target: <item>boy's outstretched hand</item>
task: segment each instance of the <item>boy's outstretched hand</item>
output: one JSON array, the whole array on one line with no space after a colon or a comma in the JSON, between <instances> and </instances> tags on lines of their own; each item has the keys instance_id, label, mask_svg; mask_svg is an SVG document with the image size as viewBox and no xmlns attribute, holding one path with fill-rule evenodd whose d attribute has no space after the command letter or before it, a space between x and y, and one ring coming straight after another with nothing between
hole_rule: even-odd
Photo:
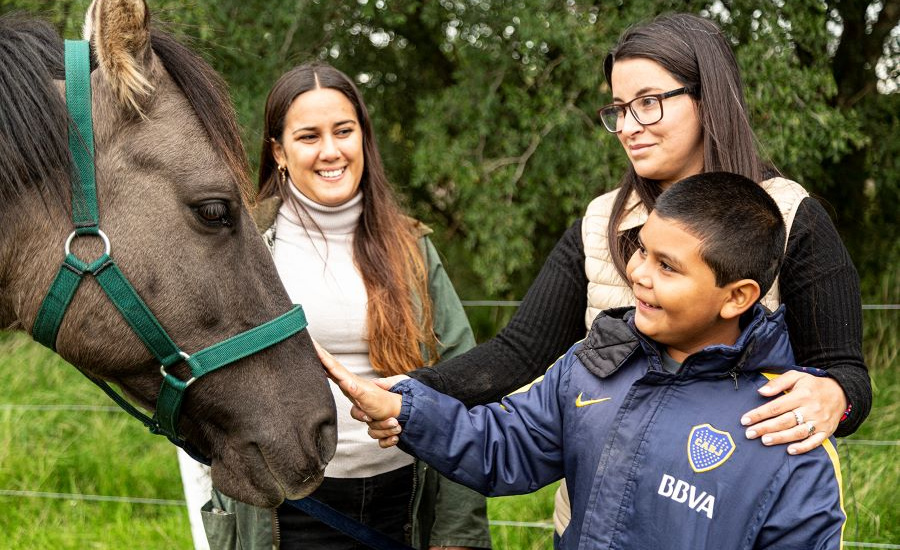
<instances>
[{"instance_id":1,"label":"boy's outstretched hand","mask_svg":"<svg viewBox=\"0 0 900 550\"><path fill-rule=\"evenodd\" d=\"M338 385L342 392L353 402L354 406L371 419L382 420L399 416L401 408L402 399L401 395L386 391L392 386L401 380L407 379L407 376L401 375L375 380L366 380L350 372L328 352L314 342L315 347L320 359L324 364L327 376Z\"/></svg>"}]
</instances>

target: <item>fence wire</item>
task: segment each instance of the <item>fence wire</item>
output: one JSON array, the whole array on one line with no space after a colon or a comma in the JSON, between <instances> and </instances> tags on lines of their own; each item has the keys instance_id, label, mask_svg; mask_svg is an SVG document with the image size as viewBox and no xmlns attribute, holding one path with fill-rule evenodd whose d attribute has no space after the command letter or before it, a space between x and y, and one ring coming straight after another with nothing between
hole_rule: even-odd
<instances>
[{"instance_id":1,"label":"fence wire","mask_svg":"<svg viewBox=\"0 0 900 550\"><path fill-rule=\"evenodd\" d=\"M186 506L186 501L174 499L163 499L107 495L99 495L20 490L0 489L0 497L23 498L42 498L74 501L103 502L163 506ZM122 409L116 406L69 404L0 404L0 410L19 411L103 412L124 413ZM554 530L553 523L500 520L489 520L490 526ZM462 305L466 307L518 307L522 301L506 300L463 300ZM900 446L900 440L885 440L841 439L838 446ZM844 541L843 547L891 550L900 550L900 544ZM900 310L900 304L864 304L862 310Z\"/></svg>"},{"instance_id":2,"label":"fence wire","mask_svg":"<svg viewBox=\"0 0 900 550\"><path fill-rule=\"evenodd\" d=\"M150 505L173 506L186 506L186 502L182 500L176 500L130 497L102 495L91 495L72 493L64 493L9 490L0 490L0 497L42 498L80 501L109 502ZM521 528L536 528L548 530L554 530L554 524L542 522L525 522L501 520L490 520L489 525L494 526ZM843 547L895 550L900 550L900 545L885 543L876 543L845 541Z\"/></svg>"},{"instance_id":3,"label":"fence wire","mask_svg":"<svg viewBox=\"0 0 900 550\"><path fill-rule=\"evenodd\" d=\"M0 497L19 498L40 498L70 501L101 502L110 502L127 504L186 507L186 501L174 499L163 499L108 495L100 495L21 490L0 489ZM0 410L19 411L56 411L69 412L78 411L124 413L120 407L71 404L8 404L0 404ZM554 530L553 523L501 520L489 520L490 526ZM845 446L900 446L900 440L840 439L839 448ZM900 550L900 545L894 544L845 541L843 547L894 550Z\"/></svg>"}]
</instances>

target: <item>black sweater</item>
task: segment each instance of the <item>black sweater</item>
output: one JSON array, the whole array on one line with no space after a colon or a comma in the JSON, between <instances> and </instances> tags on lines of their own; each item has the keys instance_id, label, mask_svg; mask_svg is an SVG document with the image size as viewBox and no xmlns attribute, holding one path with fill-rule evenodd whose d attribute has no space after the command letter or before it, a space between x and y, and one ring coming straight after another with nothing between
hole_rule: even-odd
<instances>
[{"instance_id":1,"label":"black sweater","mask_svg":"<svg viewBox=\"0 0 900 550\"><path fill-rule=\"evenodd\" d=\"M823 207L815 199L804 199L798 208L788 241L785 259L779 278L781 300L786 306L786 317L797 364L825 369L842 387L853 409L850 417L839 425L836 435L845 436L853 433L867 416L871 406L871 384L862 353L862 319L858 275L836 230ZM552 251L509 324L492 339L455 358L409 373L414 378L442 392L458 398L468 406L495 401L536 378L574 343L585 337L584 313L587 307L587 278L584 267L585 259L579 218L566 232Z\"/></svg>"}]
</instances>

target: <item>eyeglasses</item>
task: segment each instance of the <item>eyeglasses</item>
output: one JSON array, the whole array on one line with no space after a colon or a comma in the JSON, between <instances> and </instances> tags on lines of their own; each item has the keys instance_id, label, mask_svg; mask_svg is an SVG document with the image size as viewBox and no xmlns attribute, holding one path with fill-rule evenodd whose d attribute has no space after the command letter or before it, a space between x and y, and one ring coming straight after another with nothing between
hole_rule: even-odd
<instances>
[{"instance_id":1,"label":"eyeglasses","mask_svg":"<svg viewBox=\"0 0 900 550\"><path fill-rule=\"evenodd\" d=\"M687 93L693 93L694 89L688 86L659 94L651 94L637 97L626 103L613 103L598 109L597 114L606 129L612 133L618 133L622 131L627 107L636 121L643 126L655 124L663 118L663 111L662 100L671 97Z\"/></svg>"}]
</instances>

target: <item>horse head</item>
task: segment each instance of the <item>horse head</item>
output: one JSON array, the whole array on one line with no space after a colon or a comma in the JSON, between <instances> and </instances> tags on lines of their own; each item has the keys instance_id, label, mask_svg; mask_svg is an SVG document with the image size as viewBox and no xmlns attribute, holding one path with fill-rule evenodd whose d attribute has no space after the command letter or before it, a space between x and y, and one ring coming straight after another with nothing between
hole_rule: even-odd
<instances>
[{"instance_id":1,"label":"horse head","mask_svg":"<svg viewBox=\"0 0 900 550\"><path fill-rule=\"evenodd\" d=\"M100 228L109 238L112 258L177 346L189 354L260 325L288 311L292 306L247 209L250 185L247 166L231 104L221 79L201 58L164 33L152 29L144 0L94 0L85 19L85 38L90 40L96 66L91 74L96 186ZM282 499L303 497L317 486L334 451L336 436L334 403L309 335L304 331L199 379L186 391L177 428L182 437L211 460L213 483L226 494L257 506L276 506ZM0 326L30 331L62 260L63 245L73 228L69 186L74 171L65 133L69 118L65 106L61 39L46 24L21 19L0 21L0 189ZM88 278L77 290L59 328L54 347L61 356L92 377L114 383L134 402L151 411L161 388L160 366L98 285ZM102 240L88 236L73 241L72 252L87 261L103 254ZM182 361L168 370L185 381L190 377L190 368Z\"/></svg>"}]
</instances>

